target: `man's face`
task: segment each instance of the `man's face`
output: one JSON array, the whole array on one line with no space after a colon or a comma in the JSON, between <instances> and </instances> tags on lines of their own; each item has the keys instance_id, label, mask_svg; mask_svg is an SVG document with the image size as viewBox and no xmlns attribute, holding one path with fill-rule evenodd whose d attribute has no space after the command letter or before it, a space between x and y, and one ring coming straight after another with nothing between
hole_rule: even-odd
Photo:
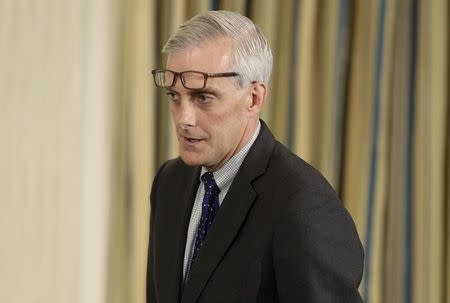
<instances>
[{"instance_id":1,"label":"man's face","mask_svg":"<svg viewBox=\"0 0 450 303\"><path fill-rule=\"evenodd\" d=\"M206 88L198 90L186 89L178 78L175 85L167 91L170 101L170 109L178 137L181 157L186 164L193 166L204 166L212 171L219 169L228 159L242 148L252 135L257 117L253 111L249 110L252 102L252 95L249 87L238 89L234 83L235 77L219 77L217 78L208 78ZM205 42L195 47L190 47L178 52L169 55L167 61L167 69L177 72L190 71L198 71L209 73L236 72L229 69L232 52L232 46L228 39L219 38Z\"/></svg>"}]
</instances>

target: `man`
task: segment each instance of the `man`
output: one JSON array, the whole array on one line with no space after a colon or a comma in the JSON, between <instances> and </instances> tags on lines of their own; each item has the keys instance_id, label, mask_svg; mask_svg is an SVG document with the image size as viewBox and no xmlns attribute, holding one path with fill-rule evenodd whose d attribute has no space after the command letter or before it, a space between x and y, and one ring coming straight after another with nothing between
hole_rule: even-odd
<instances>
[{"instance_id":1,"label":"man","mask_svg":"<svg viewBox=\"0 0 450 303\"><path fill-rule=\"evenodd\" d=\"M169 303L220 302L334 302L362 302L358 292L363 266L363 250L352 219L331 187L317 171L276 141L259 115L266 99L272 63L272 52L266 39L252 21L238 14L224 11L212 11L197 16L183 24L162 49L167 55L166 69L152 70L156 86L166 89L179 142L180 157L165 163L156 174L151 191L151 219L147 284L147 302Z\"/></svg>"}]
</instances>

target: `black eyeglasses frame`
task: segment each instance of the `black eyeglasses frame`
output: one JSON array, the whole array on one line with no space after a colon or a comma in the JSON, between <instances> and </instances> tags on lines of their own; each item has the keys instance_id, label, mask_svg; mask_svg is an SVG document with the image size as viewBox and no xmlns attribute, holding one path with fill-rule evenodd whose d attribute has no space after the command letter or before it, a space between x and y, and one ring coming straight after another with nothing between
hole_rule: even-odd
<instances>
[{"instance_id":1,"label":"black eyeglasses frame","mask_svg":"<svg viewBox=\"0 0 450 303\"><path fill-rule=\"evenodd\" d=\"M208 73L197 71L191 70L180 72L176 72L171 70L165 69L154 69L151 71L153 76L155 85L158 87L165 88L169 88L173 87L176 83L178 77L180 79L183 86L187 89L204 89L206 86L208 78L227 77L234 77L239 76L239 73L235 72L212 73ZM187 73L195 73L203 75L204 79L202 87L196 87L194 88L186 86L185 80L186 79L182 76ZM159 85L157 82L156 78L156 74L162 72L169 72L173 73L174 76L171 85Z\"/></svg>"}]
</instances>

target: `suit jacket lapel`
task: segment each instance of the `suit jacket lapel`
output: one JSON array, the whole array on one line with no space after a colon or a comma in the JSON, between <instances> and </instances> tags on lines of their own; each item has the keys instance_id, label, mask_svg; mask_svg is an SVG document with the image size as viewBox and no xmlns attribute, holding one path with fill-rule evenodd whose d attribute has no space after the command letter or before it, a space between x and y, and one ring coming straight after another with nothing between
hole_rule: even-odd
<instances>
[{"instance_id":1,"label":"suit jacket lapel","mask_svg":"<svg viewBox=\"0 0 450 303\"><path fill-rule=\"evenodd\" d=\"M206 237L204 244L191 268L185 289L183 293L183 298L181 302L195 302L200 293L211 274L231 244L235 236L239 230L242 222L246 215L248 210L256 197L256 194L251 186L247 183L241 181L237 184L233 184L234 188L229 191L226 199L222 204ZM224 203L227 201L233 203Z\"/></svg>"},{"instance_id":2,"label":"suit jacket lapel","mask_svg":"<svg viewBox=\"0 0 450 303\"><path fill-rule=\"evenodd\" d=\"M265 124L261 121L262 125L260 133L238 172L217 214L211 227L206 236L204 244L191 268L187 282L183 292L181 303L188 303L195 302L199 296L209 278L220 261L237 235L246 216L252 205L257 198L257 194L253 188L252 183L257 177L264 173L274 144L274 140Z\"/></svg>"},{"instance_id":3,"label":"suit jacket lapel","mask_svg":"<svg viewBox=\"0 0 450 303\"><path fill-rule=\"evenodd\" d=\"M160 295L162 302L179 302L182 290L183 276L183 264L186 238L189 221L193 203L199 182L198 180L200 169L195 169L189 168L187 172L180 174L180 179L175 181L185 185L183 189L179 191L171 191L166 201L173 203L170 210L170 215L165 218L165 225L164 238L159 240L156 245L155 249L158 253L156 259L160 261L156 263L158 275L157 279L161 293Z\"/></svg>"}]
</instances>

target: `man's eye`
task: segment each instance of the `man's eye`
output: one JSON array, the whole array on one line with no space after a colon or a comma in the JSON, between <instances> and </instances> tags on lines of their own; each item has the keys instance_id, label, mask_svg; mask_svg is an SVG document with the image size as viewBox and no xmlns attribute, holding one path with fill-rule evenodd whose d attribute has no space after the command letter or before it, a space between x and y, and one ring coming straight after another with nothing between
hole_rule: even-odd
<instances>
[{"instance_id":1,"label":"man's eye","mask_svg":"<svg viewBox=\"0 0 450 303\"><path fill-rule=\"evenodd\" d=\"M210 95L204 94L200 94L196 95L196 100L201 104L206 104L212 102L214 99L214 97Z\"/></svg>"},{"instance_id":2,"label":"man's eye","mask_svg":"<svg viewBox=\"0 0 450 303\"><path fill-rule=\"evenodd\" d=\"M169 100L172 101L177 101L179 99L178 95L172 92L166 92L166 96L167 95Z\"/></svg>"}]
</instances>

